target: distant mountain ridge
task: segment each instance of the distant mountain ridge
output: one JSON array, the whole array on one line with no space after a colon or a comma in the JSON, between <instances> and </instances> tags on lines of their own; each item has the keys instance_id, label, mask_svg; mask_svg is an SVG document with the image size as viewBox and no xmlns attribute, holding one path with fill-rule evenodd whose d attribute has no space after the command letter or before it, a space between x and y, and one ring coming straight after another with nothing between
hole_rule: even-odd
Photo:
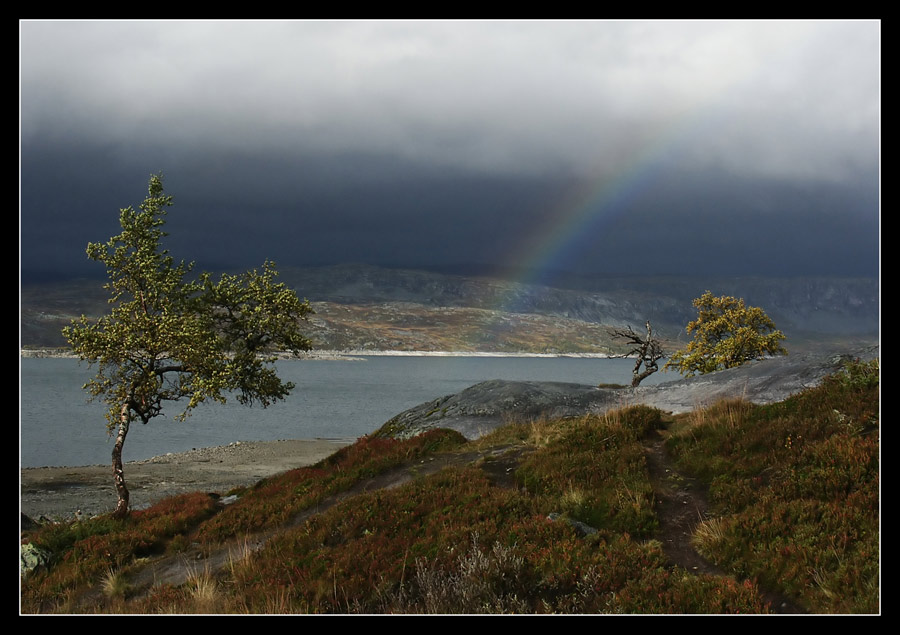
<instances>
[{"instance_id":1,"label":"distant mountain ridge","mask_svg":"<svg viewBox=\"0 0 900 635\"><path fill-rule=\"evenodd\" d=\"M877 337L879 326L879 280L860 278L760 278L598 277L567 281L585 288L557 288L490 278L351 264L313 268L281 268L281 280L311 301L317 312L309 327L316 348L339 350L490 350L516 352L616 352L622 347L609 337L608 327L642 327L650 319L660 336L671 340L684 339L683 327L696 315L690 301L708 289L718 295L742 296L748 304L762 307L790 338ZM24 285L21 290L21 342L23 346L60 346L65 343L58 331L77 315L97 316L107 309L101 281L78 280Z\"/></svg>"},{"instance_id":2,"label":"distant mountain ridge","mask_svg":"<svg viewBox=\"0 0 900 635\"><path fill-rule=\"evenodd\" d=\"M564 317L616 326L623 325L641 326L648 318L660 327L680 330L695 314L691 301L708 289L718 295L742 296L750 305L763 307L779 326L790 330L840 334L876 334L878 330L879 290L878 280L866 278L810 278L624 277L598 277L577 279L583 288L553 288L482 277L439 274L420 271L387 269L366 265L341 265L332 267L283 270L282 279L312 299L342 303L379 302L411 302L429 306L468 307Z\"/></svg>"}]
</instances>

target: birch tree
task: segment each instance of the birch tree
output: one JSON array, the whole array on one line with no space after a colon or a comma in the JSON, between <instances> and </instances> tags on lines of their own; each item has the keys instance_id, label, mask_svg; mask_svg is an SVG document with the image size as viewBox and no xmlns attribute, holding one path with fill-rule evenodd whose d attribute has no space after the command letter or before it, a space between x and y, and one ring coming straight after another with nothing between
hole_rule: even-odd
<instances>
[{"instance_id":1,"label":"birch tree","mask_svg":"<svg viewBox=\"0 0 900 635\"><path fill-rule=\"evenodd\" d=\"M307 301L301 301L294 292L276 280L278 273L273 263L266 261L261 268L238 275L222 275L215 281L209 273L193 274L193 264L177 263L161 245L167 210L173 199L164 194L161 174L150 176L148 194L137 211L130 207L120 210L121 233L102 243L88 243L87 256L107 267L110 313L94 321L83 316L62 331L75 353L98 371L84 387L92 398L106 403L107 432L116 434L111 459L118 501L113 515L120 518L128 514L129 499L121 453L132 422L145 424L162 413L168 402L182 402L174 418L184 420L198 404L211 401L224 403L232 395L242 404L267 406L286 397L295 385L281 380L274 369L274 351L289 351L295 355L310 348L310 342L301 334L300 325L312 311Z\"/></svg>"},{"instance_id":2,"label":"birch tree","mask_svg":"<svg viewBox=\"0 0 900 635\"><path fill-rule=\"evenodd\" d=\"M693 338L686 347L674 353L666 363L665 369L672 367L687 376L736 367L753 360L767 356L787 354L787 350L780 344L786 337L760 307L747 307L743 299L727 296L715 296L707 290L701 297L694 300L693 305L698 311L698 317L686 326L687 333L693 333Z\"/></svg>"}]
</instances>

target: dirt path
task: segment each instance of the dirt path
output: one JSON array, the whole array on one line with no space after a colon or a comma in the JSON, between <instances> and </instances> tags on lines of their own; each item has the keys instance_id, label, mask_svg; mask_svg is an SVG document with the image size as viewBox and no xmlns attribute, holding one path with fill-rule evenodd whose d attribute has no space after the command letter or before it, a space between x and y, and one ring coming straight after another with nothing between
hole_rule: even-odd
<instances>
[{"instance_id":1,"label":"dirt path","mask_svg":"<svg viewBox=\"0 0 900 635\"><path fill-rule=\"evenodd\" d=\"M177 586L186 582L198 574L215 575L233 562L237 562L263 547L272 537L283 531L283 527L252 535L231 543L210 553L204 553L200 548L173 556L165 556L154 559L130 577L129 582L133 587L148 591L155 585L166 583ZM367 492L398 487L414 479L435 473L448 466L469 464L484 457L481 452L460 453L430 457L421 463L389 470L372 478L357 483L349 489L326 497L317 504L299 513L288 522L288 527L299 526L313 516L326 511L347 498ZM492 469L499 469L504 461L492 462ZM500 486L500 476L491 479Z\"/></svg>"},{"instance_id":2,"label":"dirt path","mask_svg":"<svg viewBox=\"0 0 900 635\"><path fill-rule=\"evenodd\" d=\"M651 483L657 502L657 513L660 525L658 539L662 544L664 552L672 563L689 571L714 575L725 575L723 571L706 561L694 548L691 541L694 530L701 520L706 518L708 506L705 492L696 481L677 472L664 447L665 437L657 431L645 441L645 455Z\"/></svg>"},{"instance_id":3,"label":"dirt path","mask_svg":"<svg viewBox=\"0 0 900 635\"><path fill-rule=\"evenodd\" d=\"M661 543L664 552L672 564L694 573L724 576L725 572L703 558L692 545L692 536L698 524L708 516L707 490L698 480L680 474L665 449L665 431L655 431L645 442L645 455L651 483L657 502L657 514L660 526L657 538ZM778 594L760 588L760 593L770 604L773 613L790 614L807 613L805 609Z\"/></svg>"}]
</instances>

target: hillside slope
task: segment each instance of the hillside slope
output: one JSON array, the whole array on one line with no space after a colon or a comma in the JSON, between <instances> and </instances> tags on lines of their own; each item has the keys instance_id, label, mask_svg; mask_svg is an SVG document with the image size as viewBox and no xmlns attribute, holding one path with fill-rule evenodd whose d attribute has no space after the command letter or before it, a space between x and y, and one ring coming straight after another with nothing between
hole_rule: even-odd
<instances>
[{"instance_id":1,"label":"hillside slope","mask_svg":"<svg viewBox=\"0 0 900 635\"><path fill-rule=\"evenodd\" d=\"M22 611L30 613L765 613L877 613L880 609L879 460L878 363L849 364L816 387L763 407L732 399L676 417L641 404L579 417L531 422L515 420L473 442L450 430L433 430L408 440L363 437L317 464L270 477L223 500L201 492L173 497L118 521L105 517L29 530L22 538L45 562L22 581Z\"/></svg>"}]
</instances>

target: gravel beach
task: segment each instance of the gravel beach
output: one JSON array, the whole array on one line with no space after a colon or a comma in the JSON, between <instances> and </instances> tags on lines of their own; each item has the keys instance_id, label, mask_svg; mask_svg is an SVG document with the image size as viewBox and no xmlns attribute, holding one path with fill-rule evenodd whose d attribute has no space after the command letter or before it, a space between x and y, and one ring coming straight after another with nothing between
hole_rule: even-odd
<instances>
[{"instance_id":1,"label":"gravel beach","mask_svg":"<svg viewBox=\"0 0 900 635\"><path fill-rule=\"evenodd\" d=\"M310 439L264 442L238 442L223 446L199 449L177 454L170 454L125 464L125 478L131 494L131 509L142 509L163 498L186 492L199 491L224 493L235 487L250 485L263 478L295 468L313 464L354 441L350 439ZM79 510L86 516L110 512L115 508L116 497L110 464L93 466L26 468L20 470L20 511L31 518L69 519Z\"/></svg>"}]
</instances>

